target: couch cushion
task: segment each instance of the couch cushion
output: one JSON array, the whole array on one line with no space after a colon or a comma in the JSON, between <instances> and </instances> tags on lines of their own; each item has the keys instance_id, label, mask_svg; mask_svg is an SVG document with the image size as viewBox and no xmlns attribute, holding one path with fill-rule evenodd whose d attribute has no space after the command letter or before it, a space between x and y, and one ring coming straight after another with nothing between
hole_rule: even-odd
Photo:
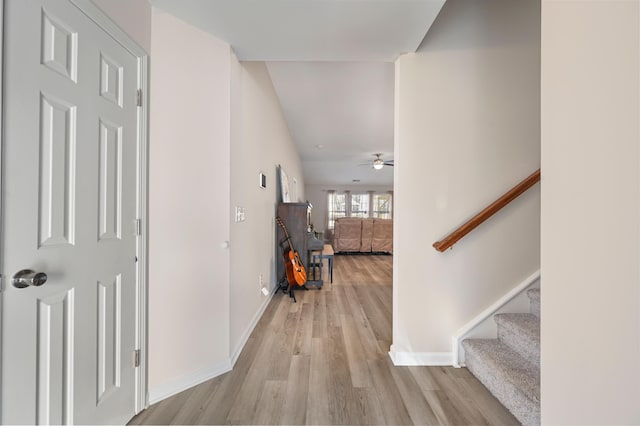
<instances>
[{"instance_id":1,"label":"couch cushion","mask_svg":"<svg viewBox=\"0 0 640 426\"><path fill-rule=\"evenodd\" d=\"M373 229L374 219L362 219L361 224L362 222L362 228L361 241L360 252L371 252L372 250Z\"/></svg>"},{"instance_id":2,"label":"couch cushion","mask_svg":"<svg viewBox=\"0 0 640 426\"><path fill-rule=\"evenodd\" d=\"M393 219L375 219L373 225L372 247L372 251L377 252L386 252L393 253Z\"/></svg>"},{"instance_id":3,"label":"couch cushion","mask_svg":"<svg viewBox=\"0 0 640 426\"><path fill-rule=\"evenodd\" d=\"M340 218L336 220L335 231L334 247L336 251L351 251L356 252L360 251L361 246L362 224L362 220L357 218Z\"/></svg>"}]
</instances>

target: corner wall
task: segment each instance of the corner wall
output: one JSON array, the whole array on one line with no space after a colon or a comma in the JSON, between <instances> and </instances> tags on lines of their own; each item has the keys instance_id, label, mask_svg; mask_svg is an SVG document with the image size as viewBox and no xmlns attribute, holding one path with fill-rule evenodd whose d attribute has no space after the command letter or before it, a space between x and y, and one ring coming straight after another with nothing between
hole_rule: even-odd
<instances>
[{"instance_id":1,"label":"corner wall","mask_svg":"<svg viewBox=\"0 0 640 426\"><path fill-rule=\"evenodd\" d=\"M640 7L637 1L546 1L542 2L542 271L543 281L541 313L541 404L543 424L640 424L640 269Z\"/></svg>"},{"instance_id":2,"label":"corner wall","mask_svg":"<svg viewBox=\"0 0 640 426\"><path fill-rule=\"evenodd\" d=\"M539 124L540 13L538 1L515 2L508 0L467 1L448 0L417 53L400 56L396 63L396 99L394 191L394 289L392 358L397 362L427 365L452 364L452 337L458 329L539 268L540 245L540 186L535 186L445 253L438 253L431 245L456 228L538 168L540 163Z\"/></svg>"},{"instance_id":3,"label":"corner wall","mask_svg":"<svg viewBox=\"0 0 640 426\"><path fill-rule=\"evenodd\" d=\"M231 165L231 210L237 206L245 208L245 221L231 223L231 257L230 318L230 344L232 361L236 358L249 335L270 299L261 293L261 287L267 288L271 297L276 285L275 262L282 262L281 254L275 251L275 215L280 191L277 187L277 166L281 164L290 179L289 186L293 189L293 179L297 180L297 196L304 201L304 183L301 164L297 149L290 134L269 74L264 62L238 62L235 56L232 62ZM265 189L259 188L259 172L266 174L267 184ZM262 275L263 285L258 282Z\"/></svg>"},{"instance_id":4,"label":"corner wall","mask_svg":"<svg viewBox=\"0 0 640 426\"><path fill-rule=\"evenodd\" d=\"M231 51L230 46L154 7L152 15L152 46L150 108L149 271L149 388L152 402L223 372L229 369L229 250L222 245L230 239L230 83Z\"/></svg>"}]
</instances>

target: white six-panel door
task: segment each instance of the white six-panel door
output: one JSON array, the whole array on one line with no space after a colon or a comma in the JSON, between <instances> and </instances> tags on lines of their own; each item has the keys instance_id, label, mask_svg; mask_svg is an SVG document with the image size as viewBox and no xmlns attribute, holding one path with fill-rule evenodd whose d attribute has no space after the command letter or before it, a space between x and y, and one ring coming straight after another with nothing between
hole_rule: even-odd
<instances>
[{"instance_id":1,"label":"white six-panel door","mask_svg":"<svg viewBox=\"0 0 640 426\"><path fill-rule=\"evenodd\" d=\"M57 424L123 424L135 414L135 368L134 363L136 311L136 204L138 121L137 114L138 60L67 0L5 0L4 23L4 112L2 272L4 278L2 321L2 423ZM10 280L18 271L28 269L48 275L44 285L17 289Z\"/></svg>"}]
</instances>

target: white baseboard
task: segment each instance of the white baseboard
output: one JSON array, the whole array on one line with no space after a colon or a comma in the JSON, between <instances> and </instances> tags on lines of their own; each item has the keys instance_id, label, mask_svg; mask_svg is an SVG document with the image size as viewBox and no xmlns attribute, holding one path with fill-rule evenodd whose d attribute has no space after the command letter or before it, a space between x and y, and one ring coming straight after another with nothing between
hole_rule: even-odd
<instances>
[{"instance_id":1,"label":"white baseboard","mask_svg":"<svg viewBox=\"0 0 640 426\"><path fill-rule=\"evenodd\" d=\"M275 289L265 298L262 304L243 334L239 342L229 358L225 361L202 369L190 374L175 379L149 390L149 404L153 404L225 373L231 371L240 354L253 330L259 321L276 291Z\"/></svg>"},{"instance_id":2,"label":"white baseboard","mask_svg":"<svg viewBox=\"0 0 640 426\"><path fill-rule=\"evenodd\" d=\"M395 366L450 366L452 359L452 353L448 352L432 352L428 353L408 352L401 352L395 351L392 347L389 353L390 358Z\"/></svg>"},{"instance_id":3,"label":"white baseboard","mask_svg":"<svg viewBox=\"0 0 640 426\"><path fill-rule=\"evenodd\" d=\"M245 330L236 346L232 352L230 359L230 363L233 368L241 352L249 338L255 327L261 318L268 305L275 294L279 290L275 289L271 289L270 294L264 300L262 304L252 319L249 325Z\"/></svg>"},{"instance_id":4,"label":"white baseboard","mask_svg":"<svg viewBox=\"0 0 640 426\"><path fill-rule=\"evenodd\" d=\"M156 403L199 384L225 373L233 368L228 360L223 362L209 366L192 373L168 382L149 390L149 405Z\"/></svg>"}]
</instances>

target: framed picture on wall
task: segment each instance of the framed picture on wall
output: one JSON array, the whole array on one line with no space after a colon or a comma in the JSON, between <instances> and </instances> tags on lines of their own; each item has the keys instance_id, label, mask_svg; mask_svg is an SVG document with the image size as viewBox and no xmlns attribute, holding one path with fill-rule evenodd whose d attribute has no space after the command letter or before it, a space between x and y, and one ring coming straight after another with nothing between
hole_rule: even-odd
<instances>
[{"instance_id":1,"label":"framed picture on wall","mask_svg":"<svg viewBox=\"0 0 640 426\"><path fill-rule=\"evenodd\" d=\"M289 187L289 182L288 177L285 171L282 166L279 167L280 181L282 198L282 202L290 202L291 200L290 192Z\"/></svg>"}]
</instances>

